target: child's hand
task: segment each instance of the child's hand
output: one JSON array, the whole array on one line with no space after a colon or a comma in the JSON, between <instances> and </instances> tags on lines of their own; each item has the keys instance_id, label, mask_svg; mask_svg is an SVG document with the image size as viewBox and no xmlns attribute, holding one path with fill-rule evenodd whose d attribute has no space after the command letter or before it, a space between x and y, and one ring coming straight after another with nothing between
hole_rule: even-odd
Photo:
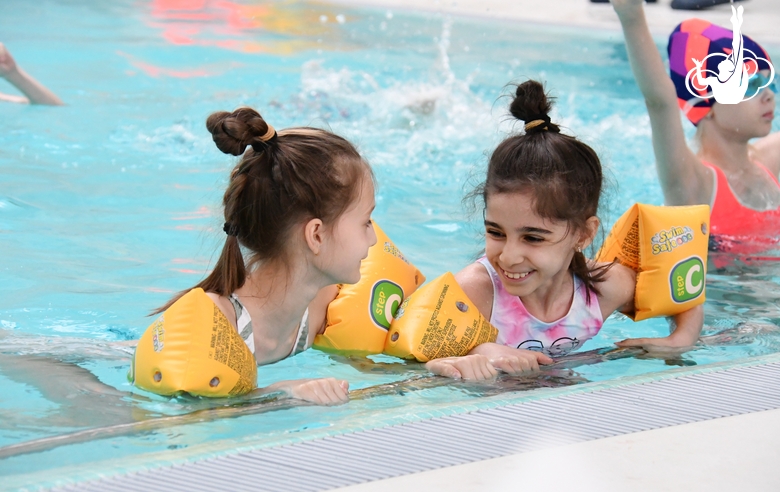
<instances>
[{"instance_id":1,"label":"child's hand","mask_svg":"<svg viewBox=\"0 0 780 492\"><path fill-rule=\"evenodd\" d=\"M650 356L667 356L678 355L690 350L694 347L696 340L688 340L671 335L667 337L657 338L643 338L627 339L614 344L621 348L630 347L640 347L647 351Z\"/></svg>"},{"instance_id":2,"label":"child's hand","mask_svg":"<svg viewBox=\"0 0 780 492\"><path fill-rule=\"evenodd\" d=\"M320 405L337 405L345 403L349 401L348 391L349 387L348 382L344 380L338 380L334 378L322 378L318 379L306 379L277 382L265 389L265 392L282 391L289 397L311 402Z\"/></svg>"},{"instance_id":3,"label":"child's hand","mask_svg":"<svg viewBox=\"0 0 780 492\"><path fill-rule=\"evenodd\" d=\"M486 356L477 354L458 357L452 357L436 359L426 362L425 368L436 375L457 379L478 380L492 379L497 375L497 371Z\"/></svg>"},{"instance_id":4,"label":"child's hand","mask_svg":"<svg viewBox=\"0 0 780 492\"><path fill-rule=\"evenodd\" d=\"M641 347L651 354L660 355L680 354L691 349L698 341L703 325L704 316L702 304L685 311L670 318L670 335L662 338L644 338L628 339L615 343L619 347Z\"/></svg>"},{"instance_id":5,"label":"child's hand","mask_svg":"<svg viewBox=\"0 0 780 492\"><path fill-rule=\"evenodd\" d=\"M644 0L610 0L613 8L623 23L627 21L632 22L643 16L643 8Z\"/></svg>"},{"instance_id":6,"label":"child's hand","mask_svg":"<svg viewBox=\"0 0 780 492\"><path fill-rule=\"evenodd\" d=\"M484 343L474 348L469 354L480 354L486 356L492 365L497 369L512 375L516 375L531 372L539 371L539 364L550 364L554 361L549 357L541 352L513 348L495 343Z\"/></svg>"},{"instance_id":7,"label":"child's hand","mask_svg":"<svg viewBox=\"0 0 780 492\"><path fill-rule=\"evenodd\" d=\"M615 10L619 12L624 10L631 9L642 8L646 0L609 0Z\"/></svg>"}]
</instances>

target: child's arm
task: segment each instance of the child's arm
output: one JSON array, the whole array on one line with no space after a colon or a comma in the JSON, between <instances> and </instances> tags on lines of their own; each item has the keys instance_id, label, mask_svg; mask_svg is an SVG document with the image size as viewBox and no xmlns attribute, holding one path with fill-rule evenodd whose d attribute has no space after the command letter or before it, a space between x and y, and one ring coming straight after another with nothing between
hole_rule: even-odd
<instances>
[{"instance_id":1,"label":"child's arm","mask_svg":"<svg viewBox=\"0 0 780 492\"><path fill-rule=\"evenodd\" d=\"M703 306L699 305L694 307L687 311L677 314L671 318L671 324L672 332L669 336L661 338L643 338L629 339L616 343L617 346L622 347L640 346L651 351L653 347L684 348L692 347L697 342L703 326Z\"/></svg>"},{"instance_id":2,"label":"child's arm","mask_svg":"<svg viewBox=\"0 0 780 492\"><path fill-rule=\"evenodd\" d=\"M665 197L665 202L670 205L710 204L713 188L712 177L710 172L687 146L680 117L675 87L668 75L648 28L642 4L645 0L612 0L613 6L620 20L625 37L629 60L636 82L644 96L651 122L653 146L657 165L657 169Z\"/></svg>"},{"instance_id":3,"label":"child's arm","mask_svg":"<svg viewBox=\"0 0 780 492\"><path fill-rule=\"evenodd\" d=\"M26 95L29 100L22 98L11 96L4 97L3 100L14 102L29 102L35 104L62 105L64 104L56 95L34 79L17 66L13 58L2 43L0 43L0 75Z\"/></svg>"},{"instance_id":4,"label":"child's arm","mask_svg":"<svg viewBox=\"0 0 780 492\"><path fill-rule=\"evenodd\" d=\"M336 405L345 403L349 401L349 385L347 381L333 378L321 378L317 379L308 379L281 381L256 390L259 394L267 394L277 392L283 392L286 396L322 405Z\"/></svg>"},{"instance_id":5,"label":"child's arm","mask_svg":"<svg viewBox=\"0 0 780 492\"><path fill-rule=\"evenodd\" d=\"M438 359L426 363L426 369L435 374L448 377L468 379L487 379L493 377L497 374L496 370L515 375L539 370L539 364L548 364L553 362L551 358L541 353L522 349L517 349L493 343L485 343L473 348L467 356ZM462 270L455 276L456 280L468 297L486 319L490 319L492 311L493 295L492 281L487 271L481 264L473 263Z\"/></svg>"},{"instance_id":6,"label":"child's arm","mask_svg":"<svg viewBox=\"0 0 780 492\"><path fill-rule=\"evenodd\" d=\"M614 264L607 274L605 281L598 285L600 291L599 302L604 320L615 311L630 313L634 311L634 295L636 288L636 271L619 264ZM647 349L654 347L668 347L683 348L690 347L695 344L703 325L703 311L702 306L697 306L689 310L678 314L673 317L674 324L673 331L668 337L658 338L641 338L624 340L615 344L621 347L641 346Z\"/></svg>"}]
</instances>

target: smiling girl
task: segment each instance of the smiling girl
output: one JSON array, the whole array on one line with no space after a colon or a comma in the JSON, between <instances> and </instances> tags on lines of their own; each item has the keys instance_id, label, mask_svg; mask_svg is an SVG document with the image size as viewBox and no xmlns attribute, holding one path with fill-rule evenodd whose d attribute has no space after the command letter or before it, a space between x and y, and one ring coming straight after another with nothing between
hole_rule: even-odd
<instances>
[{"instance_id":1,"label":"smiling girl","mask_svg":"<svg viewBox=\"0 0 780 492\"><path fill-rule=\"evenodd\" d=\"M616 263L597 263L586 258L582 251L592 243L601 222L596 215L602 190L602 169L597 155L590 147L573 137L562 134L548 116L551 106L540 83L529 80L518 87L509 112L524 123L525 134L510 136L498 146L490 158L486 180L475 192L485 203L484 221L486 235L485 256L458 273L455 278L478 309L499 331L497 342L479 345L467 355L480 370L472 371L477 379L495 374L496 369L511 373L526 372L551 361L550 356L563 355L578 348L598 333L607 317L616 311L628 313L634 311L635 271ZM689 347L696 342L703 324L703 307L698 306L673 317L673 332L667 338L623 340L618 346ZM455 377L463 376L454 364L458 357L428 362L429 367L439 374Z\"/></svg>"}]
</instances>

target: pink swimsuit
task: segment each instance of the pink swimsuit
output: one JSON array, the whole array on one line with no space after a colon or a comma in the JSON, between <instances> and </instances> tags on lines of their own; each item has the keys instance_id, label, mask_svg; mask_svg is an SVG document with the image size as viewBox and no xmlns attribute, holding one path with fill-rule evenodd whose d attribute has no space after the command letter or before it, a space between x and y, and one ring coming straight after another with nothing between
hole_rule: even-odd
<instances>
[{"instance_id":1,"label":"pink swimsuit","mask_svg":"<svg viewBox=\"0 0 780 492\"><path fill-rule=\"evenodd\" d=\"M574 294L570 310L563 318L549 323L541 321L528 312L519 297L509 294L505 289L498 274L486 258L482 257L477 261L487 269L493 283L493 301L490 321L499 331L497 343L517 348L539 351L551 356L560 356L576 349L599 332L603 324L602 316L597 296L591 292L590 304L586 303L586 285L576 276L574 276Z\"/></svg>"}]
</instances>

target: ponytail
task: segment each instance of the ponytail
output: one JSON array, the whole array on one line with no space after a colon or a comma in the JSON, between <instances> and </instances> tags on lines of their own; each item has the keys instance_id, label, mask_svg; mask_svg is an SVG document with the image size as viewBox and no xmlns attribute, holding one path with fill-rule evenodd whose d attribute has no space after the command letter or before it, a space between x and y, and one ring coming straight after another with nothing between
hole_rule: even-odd
<instances>
[{"instance_id":1,"label":"ponytail","mask_svg":"<svg viewBox=\"0 0 780 492\"><path fill-rule=\"evenodd\" d=\"M231 173L229 183L223 198L226 240L216 265L206 278L194 287L223 296L228 296L243 285L254 264L269 261L288 263L289 235L296 224L318 217L326 224L332 224L358 197L364 179L374 179L371 170L352 144L335 134L316 128L291 128L277 132L258 112L250 108L240 108L233 112L215 112L208 117L206 125L217 147L224 153L242 157ZM177 293L167 304L151 313L161 313L191 289ZM242 250L247 252L246 263Z\"/></svg>"}]
</instances>

